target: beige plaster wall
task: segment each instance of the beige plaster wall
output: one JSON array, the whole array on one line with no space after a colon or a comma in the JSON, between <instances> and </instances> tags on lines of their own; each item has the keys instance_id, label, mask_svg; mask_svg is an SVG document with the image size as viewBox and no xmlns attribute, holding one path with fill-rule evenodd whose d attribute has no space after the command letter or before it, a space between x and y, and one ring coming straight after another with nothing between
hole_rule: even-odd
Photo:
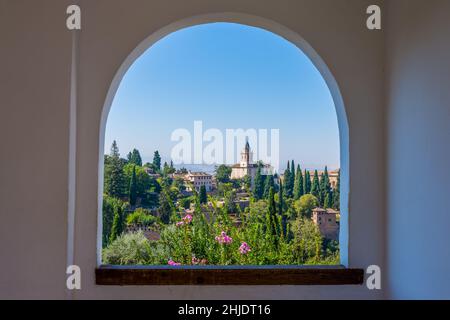
<instances>
[{"instance_id":1,"label":"beige plaster wall","mask_svg":"<svg viewBox=\"0 0 450 320\"><path fill-rule=\"evenodd\" d=\"M450 178L450 92L449 88L450 78L450 1L444 0L422 1L398 0L389 2L388 11L387 68L387 167L387 207L389 215L387 221L387 253L388 287L389 297L400 299L450 299L450 256L449 252L450 235L449 228L450 210L447 202L450 192L448 182Z\"/></svg>"},{"instance_id":2,"label":"beige plaster wall","mask_svg":"<svg viewBox=\"0 0 450 320\"><path fill-rule=\"evenodd\" d=\"M349 233L348 264L353 267L366 267L372 264L384 266L384 142L383 101L384 32L368 31L365 26L367 5L382 1L350 0L281 0L275 1L239 0L217 1L203 0L127 1L111 0L79 1L82 8L82 29L78 35L76 158L76 194L74 260L82 269L82 289L70 295L65 294L65 270L67 238L68 162L71 35L65 28L65 1L2 1L0 2L1 62L7 72L1 72L1 131L2 135L1 212L2 217L0 255L3 267L0 276L0 297L115 298L318 298L380 298L384 291L369 291L363 286L324 287L304 286L238 287L103 287L94 285L94 269L97 264L98 157L101 116L109 88L116 73L129 54L145 39L164 27L193 16L209 14L224 17L226 12L233 12L235 16L252 15L282 26L303 37L327 65L339 86L348 120L349 137L349 154L342 160L350 162L349 181L350 185L348 229Z\"/></svg>"}]
</instances>

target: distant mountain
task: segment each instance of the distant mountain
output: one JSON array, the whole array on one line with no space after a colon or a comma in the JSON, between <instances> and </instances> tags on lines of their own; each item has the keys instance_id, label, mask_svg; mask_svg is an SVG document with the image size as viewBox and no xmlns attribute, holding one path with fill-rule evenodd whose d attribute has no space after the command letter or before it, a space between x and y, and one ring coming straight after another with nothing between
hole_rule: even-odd
<instances>
[{"instance_id":1,"label":"distant mountain","mask_svg":"<svg viewBox=\"0 0 450 320\"><path fill-rule=\"evenodd\" d=\"M190 171L195 172L203 172L211 174L215 173L215 171L216 165L205 165L187 164L183 164L179 165L175 165L173 166L177 169L185 168Z\"/></svg>"}]
</instances>

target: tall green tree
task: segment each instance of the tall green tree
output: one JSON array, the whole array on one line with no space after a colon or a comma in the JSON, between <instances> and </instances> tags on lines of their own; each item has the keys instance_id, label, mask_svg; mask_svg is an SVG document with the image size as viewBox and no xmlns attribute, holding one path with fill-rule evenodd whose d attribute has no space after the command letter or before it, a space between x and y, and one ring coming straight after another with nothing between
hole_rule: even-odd
<instances>
[{"instance_id":1,"label":"tall green tree","mask_svg":"<svg viewBox=\"0 0 450 320\"><path fill-rule=\"evenodd\" d=\"M258 200L262 199L264 191L264 177L262 174L262 165L258 163L258 167L255 176L254 181L253 192L254 198Z\"/></svg>"},{"instance_id":2,"label":"tall green tree","mask_svg":"<svg viewBox=\"0 0 450 320\"><path fill-rule=\"evenodd\" d=\"M216 180L221 183L228 183L230 180L231 173L232 169L228 166L223 164L215 168L216 178Z\"/></svg>"},{"instance_id":3,"label":"tall green tree","mask_svg":"<svg viewBox=\"0 0 450 320\"><path fill-rule=\"evenodd\" d=\"M291 170L290 178L290 182L292 193L292 198L294 195L294 189L295 183L296 171L295 167L294 160L291 160L291 167L290 172Z\"/></svg>"},{"instance_id":4,"label":"tall green tree","mask_svg":"<svg viewBox=\"0 0 450 320\"><path fill-rule=\"evenodd\" d=\"M270 198L269 197L269 193L271 188L275 188L274 182L273 175L267 175L265 179L264 193L263 196L266 199Z\"/></svg>"},{"instance_id":5,"label":"tall green tree","mask_svg":"<svg viewBox=\"0 0 450 320\"><path fill-rule=\"evenodd\" d=\"M294 199L296 200L300 198L304 193L304 185L302 172L299 164L298 163L297 167L295 179L294 184Z\"/></svg>"},{"instance_id":6,"label":"tall green tree","mask_svg":"<svg viewBox=\"0 0 450 320\"><path fill-rule=\"evenodd\" d=\"M322 206L326 209L327 208L331 208L333 204L332 201L332 199L330 195L332 194L328 193L327 193L324 200L324 205Z\"/></svg>"},{"instance_id":7,"label":"tall green tree","mask_svg":"<svg viewBox=\"0 0 450 320\"><path fill-rule=\"evenodd\" d=\"M235 204L236 196L236 192L233 190L225 192L224 201L224 208L227 212L227 214L234 213L236 212L236 202Z\"/></svg>"},{"instance_id":8,"label":"tall green tree","mask_svg":"<svg viewBox=\"0 0 450 320\"><path fill-rule=\"evenodd\" d=\"M290 164L288 160L286 171L285 169L283 177L284 187L284 193L286 197L292 197L293 189L293 185L291 184L292 180L291 177L292 171L291 173Z\"/></svg>"},{"instance_id":9,"label":"tall green tree","mask_svg":"<svg viewBox=\"0 0 450 320\"><path fill-rule=\"evenodd\" d=\"M172 159L170 162L170 166L167 162L164 163L163 170L163 174L165 175L172 174L176 172L176 168L175 170Z\"/></svg>"},{"instance_id":10,"label":"tall green tree","mask_svg":"<svg viewBox=\"0 0 450 320\"><path fill-rule=\"evenodd\" d=\"M318 200L320 197L320 183L319 179L318 172L319 171L315 170L312 184L311 189L311 194L315 196Z\"/></svg>"},{"instance_id":11,"label":"tall green tree","mask_svg":"<svg viewBox=\"0 0 450 320\"><path fill-rule=\"evenodd\" d=\"M114 140L111 146L110 152L110 156L113 157L120 158L120 155L118 146L116 140Z\"/></svg>"},{"instance_id":12,"label":"tall green tree","mask_svg":"<svg viewBox=\"0 0 450 320\"><path fill-rule=\"evenodd\" d=\"M325 181L325 177L323 171L320 175L319 180L319 194L318 198L319 200L320 206L323 206L324 203L324 199L326 195Z\"/></svg>"},{"instance_id":13,"label":"tall green tree","mask_svg":"<svg viewBox=\"0 0 450 320\"><path fill-rule=\"evenodd\" d=\"M201 205L202 204L208 203L207 202L207 195L206 188L203 184L200 188L199 197Z\"/></svg>"},{"instance_id":14,"label":"tall green tree","mask_svg":"<svg viewBox=\"0 0 450 320\"><path fill-rule=\"evenodd\" d=\"M309 172L305 168L304 173L304 194L307 194L311 192L311 180Z\"/></svg>"},{"instance_id":15,"label":"tall green tree","mask_svg":"<svg viewBox=\"0 0 450 320\"><path fill-rule=\"evenodd\" d=\"M124 223L125 219L124 214L124 210L123 206L120 202L116 202L114 205L114 214L113 221L110 238L110 243L114 241L116 239L123 233L124 229Z\"/></svg>"},{"instance_id":16,"label":"tall green tree","mask_svg":"<svg viewBox=\"0 0 450 320\"><path fill-rule=\"evenodd\" d=\"M243 179L242 180L242 184L244 188L246 191L246 192L250 193L251 187L251 176L249 175L245 175Z\"/></svg>"},{"instance_id":17,"label":"tall green tree","mask_svg":"<svg viewBox=\"0 0 450 320\"><path fill-rule=\"evenodd\" d=\"M333 191L333 208L337 210L340 210L340 171L339 169L338 174L336 185Z\"/></svg>"},{"instance_id":18,"label":"tall green tree","mask_svg":"<svg viewBox=\"0 0 450 320\"><path fill-rule=\"evenodd\" d=\"M157 149L154 153L153 162L152 162L155 169L156 170L159 172L161 169L161 158L159 153Z\"/></svg>"},{"instance_id":19,"label":"tall green tree","mask_svg":"<svg viewBox=\"0 0 450 320\"><path fill-rule=\"evenodd\" d=\"M284 205L283 200L284 202L283 195L283 185L280 179L279 183L278 196L278 213L279 215L283 215L283 209Z\"/></svg>"},{"instance_id":20,"label":"tall green tree","mask_svg":"<svg viewBox=\"0 0 450 320\"><path fill-rule=\"evenodd\" d=\"M129 153L127 157L128 163L134 164L138 166L142 166L142 159L140 153L137 149L133 149L132 152Z\"/></svg>"},{"instance_id":21,"label":"tall green tree","mask_svg":"<svg viewBox=\"0 0 450 320\"><path fill-rule=\"evenodd\" d=\"M125 177L123 171L123 162L120 156L119 149L115 140L114 140L112 144L111 149L110 156L105 158L104 182L104 186L105 192L109 195L113 197L120 198L126 194L126 182Z\"/></svg>"},{"instance_id":22,"label":"tall green tree","mask_svg":"<svg viewBox=\"0 0 450 320\"><path fill-rule=\"evenodd\" d=\"M132 174L129 187L129 199L130 205L134 206L136 205L137 195L137 188L136 169L136 165L133 166Z\"/></svg>"},{"instance_id":23,"label":"tall green tree","mask_svg":"<svg viewBox=\"0 0 450 320\"><path fill-rule=\"evenodd\" d=\"M321 196L320 200L322 206L325 206L326 199L328 196L328 201L330 202L331 201L332 203L332 190L331 188L327 166L326 165L323 173L321 177L320 186ZM330 203L328 203L328 207L331 207Z\"/></svg>"},{"instance_id":24,"label":"tall green tree","mask_svg":"<svg viewBox=\"0 0 450 320\"><path fill-rule=\"evenodd\" d=\"M275 246L279 245L278 244L278 238L280 233L278 219L277 214L276 205L274 197L274 190L272 186L269 191L268 202L269 226L269 230L271 237L272 235L272 240Z\"/></svg>"},{"instance_id":25,"label":"tall green tree","mask_svg":"<svg viewBox=\"0 0 450 320\"><path fill-rule=\"evenodd\" d=\"M168 224L170 221L172 214L174 211L173 201L170 195L169 189L168 186L164 185L161 192L159 196L159 206L158 210L160 219L163 223Z\"/></svg>"},{"instance_id":26,"label":"tall green tree","mask_svg":"<svg viewBox=\"0 0 450 320\"><path fill-rule=\"evenodd\" d=\"M287 222L288 217L287 213L285 211L285 207L283 195L283 186L281 181L281 179L279 183L278 196L278 209L277 211L279 216L281 216L281 220L282 224L280 230L283 231L279 234L282 235L286 235L288 234L287 230L288 224L288 220Z\"/></svg>"},{"instance_id":27,"label":"tall green tree","mask_svg":"<svg viewBox=\"0 0 450 320\"><path fill-rule=\"evenodd\" d=\"M105 247L109 244L112 228L115 212L115 206L119 204L120 202L121 201L117 199L106 195L103 197L102 216L103 225L102 240L102 246Z\"/></svg>"}]
</instances>

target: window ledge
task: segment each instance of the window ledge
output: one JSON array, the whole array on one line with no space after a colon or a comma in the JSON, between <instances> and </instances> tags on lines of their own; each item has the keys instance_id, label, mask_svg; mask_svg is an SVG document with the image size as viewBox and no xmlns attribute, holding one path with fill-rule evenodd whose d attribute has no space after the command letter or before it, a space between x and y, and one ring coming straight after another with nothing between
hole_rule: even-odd
<instances>
[{"instance_id":1,"label":"window ledge","mask_svg":"<svg viewBox=\"0 0 450 320\"><path fill-rule=\"evenodd\" d=\"M96 269L96 285L118 285L122 286L133 285L359 285L363 284L364 274L363 269L346 268L342 266L206 266L119 266L103 265Z\"/></svg>"}]
</instances>

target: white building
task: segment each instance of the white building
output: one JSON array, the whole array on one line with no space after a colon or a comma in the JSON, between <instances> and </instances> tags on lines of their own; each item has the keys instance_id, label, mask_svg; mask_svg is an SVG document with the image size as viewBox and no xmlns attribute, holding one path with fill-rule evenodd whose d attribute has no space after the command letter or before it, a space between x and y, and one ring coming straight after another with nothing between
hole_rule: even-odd
<instances>
[{"instance_id":1,"label":"white building","mask_svg":"<svg viewBox=\"0 0 450 320\"><path fill-rule=\"evenodd\" d=\"M189 172L186 176L187 185L187 189L188 191L192 191L191 185L192 186L193 186L197 192L199 192L201 187L201 186L205 186L205 188L207 192L212 191L213 183L212 179L212 175L202 172Z\"/></svg>"},{"instance_id":2,"label":"white building","mask_svg":"<svg viewBox=\"0 0 450 320\"><path fill-rule=\"evenodd\" d=\"M231 179L241 179L248 175L251 177L252 184L258 168L258 164L253 163L253 154L250 148L249 142L247 141L243 150L241 153L241 158L240 162L232 166ZM267 174L267 173L272 171L272 167L267 164L263 164L263 174Z\"/></svg>"}]
</instances>

